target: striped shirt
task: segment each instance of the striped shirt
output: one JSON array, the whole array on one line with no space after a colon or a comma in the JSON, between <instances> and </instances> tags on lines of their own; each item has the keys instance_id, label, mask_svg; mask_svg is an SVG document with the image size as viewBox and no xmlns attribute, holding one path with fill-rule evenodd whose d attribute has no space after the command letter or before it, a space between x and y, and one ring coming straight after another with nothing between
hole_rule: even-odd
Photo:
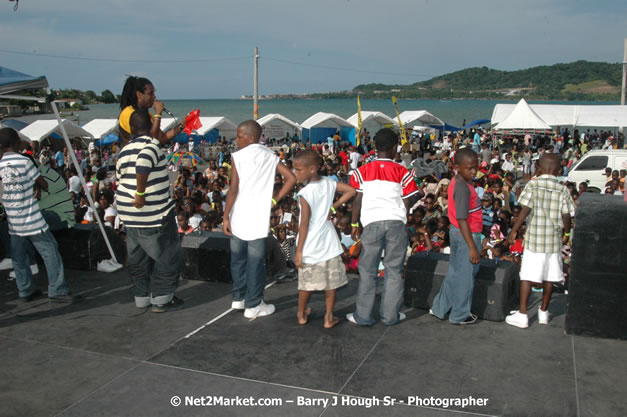
<instances>
[{"instance_id":1,"label":"striped shirt","mask_svg":"<svg viewBox=\"0 0 627 417\"><path fill-rule=\"evenodd\" d=\"M17 153L6 152L0 161L0 175L3 187L2 199L8 220L9 234L21 236L36 235L50 230L40 211L39 205L34 193L34 185L40 173L30 159Z\"/></svg>"},{"instance_id":2,"label":"striped shirt","mask_svg":"<svg viewBox=\"0 0 627 417\"><path fill-rule=\"evenodd\" d=\"M529 207L531 211L527 220L527 227L525 237L525 248L538 253L556 253L561 251L562 245L562 232L563 228L562 215L567 214L574 215L575 206L568 190L564 185L560 184L555 176L547 175L542 175L537 178L530 180L522 191L519 200L521 206Z\"/></svg>"},{"instance_id":3,"label":"striped shirt","mask_svg":"<svg viewBox=\"0 0 627 417\"><path fill-rule=\"evenodd\" d=\"M116 193L116 198L118 213L121 220L127 227L161 227L164 218L174 207L174 202L170 195L169 179L166 166L166 158L160 148L160 143L155 139L145 136L133 138L122 150L118 158L116 169L118 185ZM139 209L132 206L137 187L136 174L148 174L145 192L145 205Z\"/></svg>"}]
</instances>

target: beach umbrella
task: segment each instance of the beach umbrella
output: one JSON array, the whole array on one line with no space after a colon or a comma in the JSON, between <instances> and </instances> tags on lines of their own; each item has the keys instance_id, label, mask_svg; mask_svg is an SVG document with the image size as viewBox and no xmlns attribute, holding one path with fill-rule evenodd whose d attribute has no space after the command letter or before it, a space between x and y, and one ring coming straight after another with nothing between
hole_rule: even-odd
<instances>
[{"instance_id":1,"label":"beach umbrella","mask_svg":"<svg viewBox=\"0 0 627 417\"><path fill-rule=\"evenodd\" d=\"M190 168L198 165L198 163L202 162L202 158L197 154L193 152L185 152L181 151L169 154L167 158L169 164L177 166L181 166Z\"/></svg>"}]
</instances>

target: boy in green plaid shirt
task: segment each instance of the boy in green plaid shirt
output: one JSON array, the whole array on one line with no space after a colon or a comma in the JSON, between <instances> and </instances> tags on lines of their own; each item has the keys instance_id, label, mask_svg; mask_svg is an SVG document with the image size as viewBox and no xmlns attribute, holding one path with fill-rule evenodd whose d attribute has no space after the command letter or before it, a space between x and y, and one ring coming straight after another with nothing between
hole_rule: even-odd
<instances>
[{"instance_id":1,"label":"boy in green plaid shirt","mask_svg":"<svg viewBox=\"0 0 627 417\"><path fill-rule=\"evenodd\" d=\"M538 312L538 324L548 324L549 318L548 308L554 281L559 283L563 280L561 251L563 240L570 235L571 223L571 217L574 213L575 206L567 188L558 182L557 178L560 170L560 160L558 155L552 154L545 154L540 158L538 177L529 181L520 195L519 204L523 208L509 236L510 245L514 243L519 229L529 216L524 239L524 249L520 274L520 310L506 317L506 323L522 328L528 328L527 305L532 283L543 283L543 295L542 304Z\"/></svg>"}]
</instances>

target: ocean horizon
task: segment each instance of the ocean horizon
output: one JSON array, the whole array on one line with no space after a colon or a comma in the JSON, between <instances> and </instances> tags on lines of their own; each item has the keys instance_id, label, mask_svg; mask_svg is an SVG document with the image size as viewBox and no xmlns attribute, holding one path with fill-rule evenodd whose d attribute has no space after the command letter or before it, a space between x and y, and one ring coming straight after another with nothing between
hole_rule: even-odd
<instances>
[{"instance_id":1,"label":"ocean horizon","mask_svg":"<svg viewBox=\"0 0 627 417\"><path fill-rule=\"evenodd\" d=\"M501 103L515 103L519 100L510 100L455 99L448 101L430 99L409 99L398 101L400 112L411 110L427 110L447 123L459 127L476 119L490 119L495 105ZM259 117L272 113L279 113L299 124L317 112L333 113L346 119L357 112L357 99L259 99ZM175 115L181 117L191 110L200 109L200 116L223 116L237 124L245 120L253 119L253 101L249 99L177 99L163 101L167 109ZM64 111L64 117L76 121L82 125L94 119L106 119L117 118L120 110L118 103L88 105L89 110L79 111ZM393 118L397 117L391 99L361 99L361 111L379 111ZM616 102L562 101L533 101L529 104L539 104L543 103L576 105L591 104L620 104ZM17 118L29 123L36 120L54 118L54 114L25 115ZM369 130L377 127L365 125Z\"/></svg>"}]
</instances>

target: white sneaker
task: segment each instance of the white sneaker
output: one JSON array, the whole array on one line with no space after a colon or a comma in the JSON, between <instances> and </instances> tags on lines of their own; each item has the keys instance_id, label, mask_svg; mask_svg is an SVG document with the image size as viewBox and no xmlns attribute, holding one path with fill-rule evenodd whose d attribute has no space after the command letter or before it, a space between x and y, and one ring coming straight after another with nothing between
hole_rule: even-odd
<instances>
[{"instance_id":1,"label":"white sneaker","mask_svg":"<svg viewBox=\"0 0 627 417\"><path fill-rule=\"evenodd\" d=\"M32 275L34 275L38 274L39 271L38 266L39 265L35 264L30 266ZM15 279L16 277L15 271L11 271L9 274L9 277Z\"/></svg>"},{"instance_id":2,"label":"white sneaker","mask_svg":"<svg viewBox=\"0 0 627 417\"><path fill-rule=\"evenodd\" d=\"M124 266L111 259L106 259L108 260L104 260L97 263L97 271L109 273L114 272L122 268Z\"/></svg>"},{"instance_id":3,"label":"white sneaker","mask_svg":"<svg viewBox=\"0 0 627 417\"><path fill-rule=\"evenodd\" d=\"M406 314L402 312L399 312L399 322L400 322L406 319Z\"/></svg>"},{"instance_id":4,"label":"white sneaker","mask_svg":"<svg viewBox=\"0 0 627 417\"><path fill-rule=\"evenodd\" d=\"M244 310L245 308L245 301L243 300L239 301L232 301L232 303L231 308L235 310Z\"/></svg>"},{"instance_id":5,"label":"white sneaker","mask_svg":"<svg viewBox=\"0 0 627 417\"><path fill-rule=\"evenodd\" d=\"M0 270L8 270L13 268L12 258L4 258L0 263Z\"/></svg>"},{"instance_id":6,"label":"white sneaker","mask_svg":"<svg viewBox=\"0 0 627 417\"><path fill-rule=\"evenodd\" d=\"M272 304L265 304L262 300L259 305L253 308L246 308L244 314L245 317L251 319L264 316L270 315L275 312L275 306Z\"/></svg>"},{"instance_id":7,"label":"white sneaker","mask_svg":"<svg viewBox=\"0 0 627 417\"><path fill-rule=\"evenodd\" d=\"M528 326L528 318L527 314L523 314L519 311L515 311L514 313L506 317L505 321L507 322L505 323L521 328L527 328Z\"/></svg>"},{"instance_id":8,"label":"white sneaker","mask_svg":"<svg viewBox=\"0 0 627 417\"><path fill-rule=\"evenodd\" d=\"M347 314L346 315L346 319L350 322L354 324L358 324L355 319L354 317L354 313L349 313Z\"/></svg>"},{"instance_id":9,"label":"white sneaker","mask_svg":"<svg viewBox=\"0 0 627 417\"><path fill-rule=\"evenodd\" d=\"M539 307L538 312L538 323L547 325L549 321L549 314L548 310L546 311L542 311Z\"/></svg>"}]
</instances>

